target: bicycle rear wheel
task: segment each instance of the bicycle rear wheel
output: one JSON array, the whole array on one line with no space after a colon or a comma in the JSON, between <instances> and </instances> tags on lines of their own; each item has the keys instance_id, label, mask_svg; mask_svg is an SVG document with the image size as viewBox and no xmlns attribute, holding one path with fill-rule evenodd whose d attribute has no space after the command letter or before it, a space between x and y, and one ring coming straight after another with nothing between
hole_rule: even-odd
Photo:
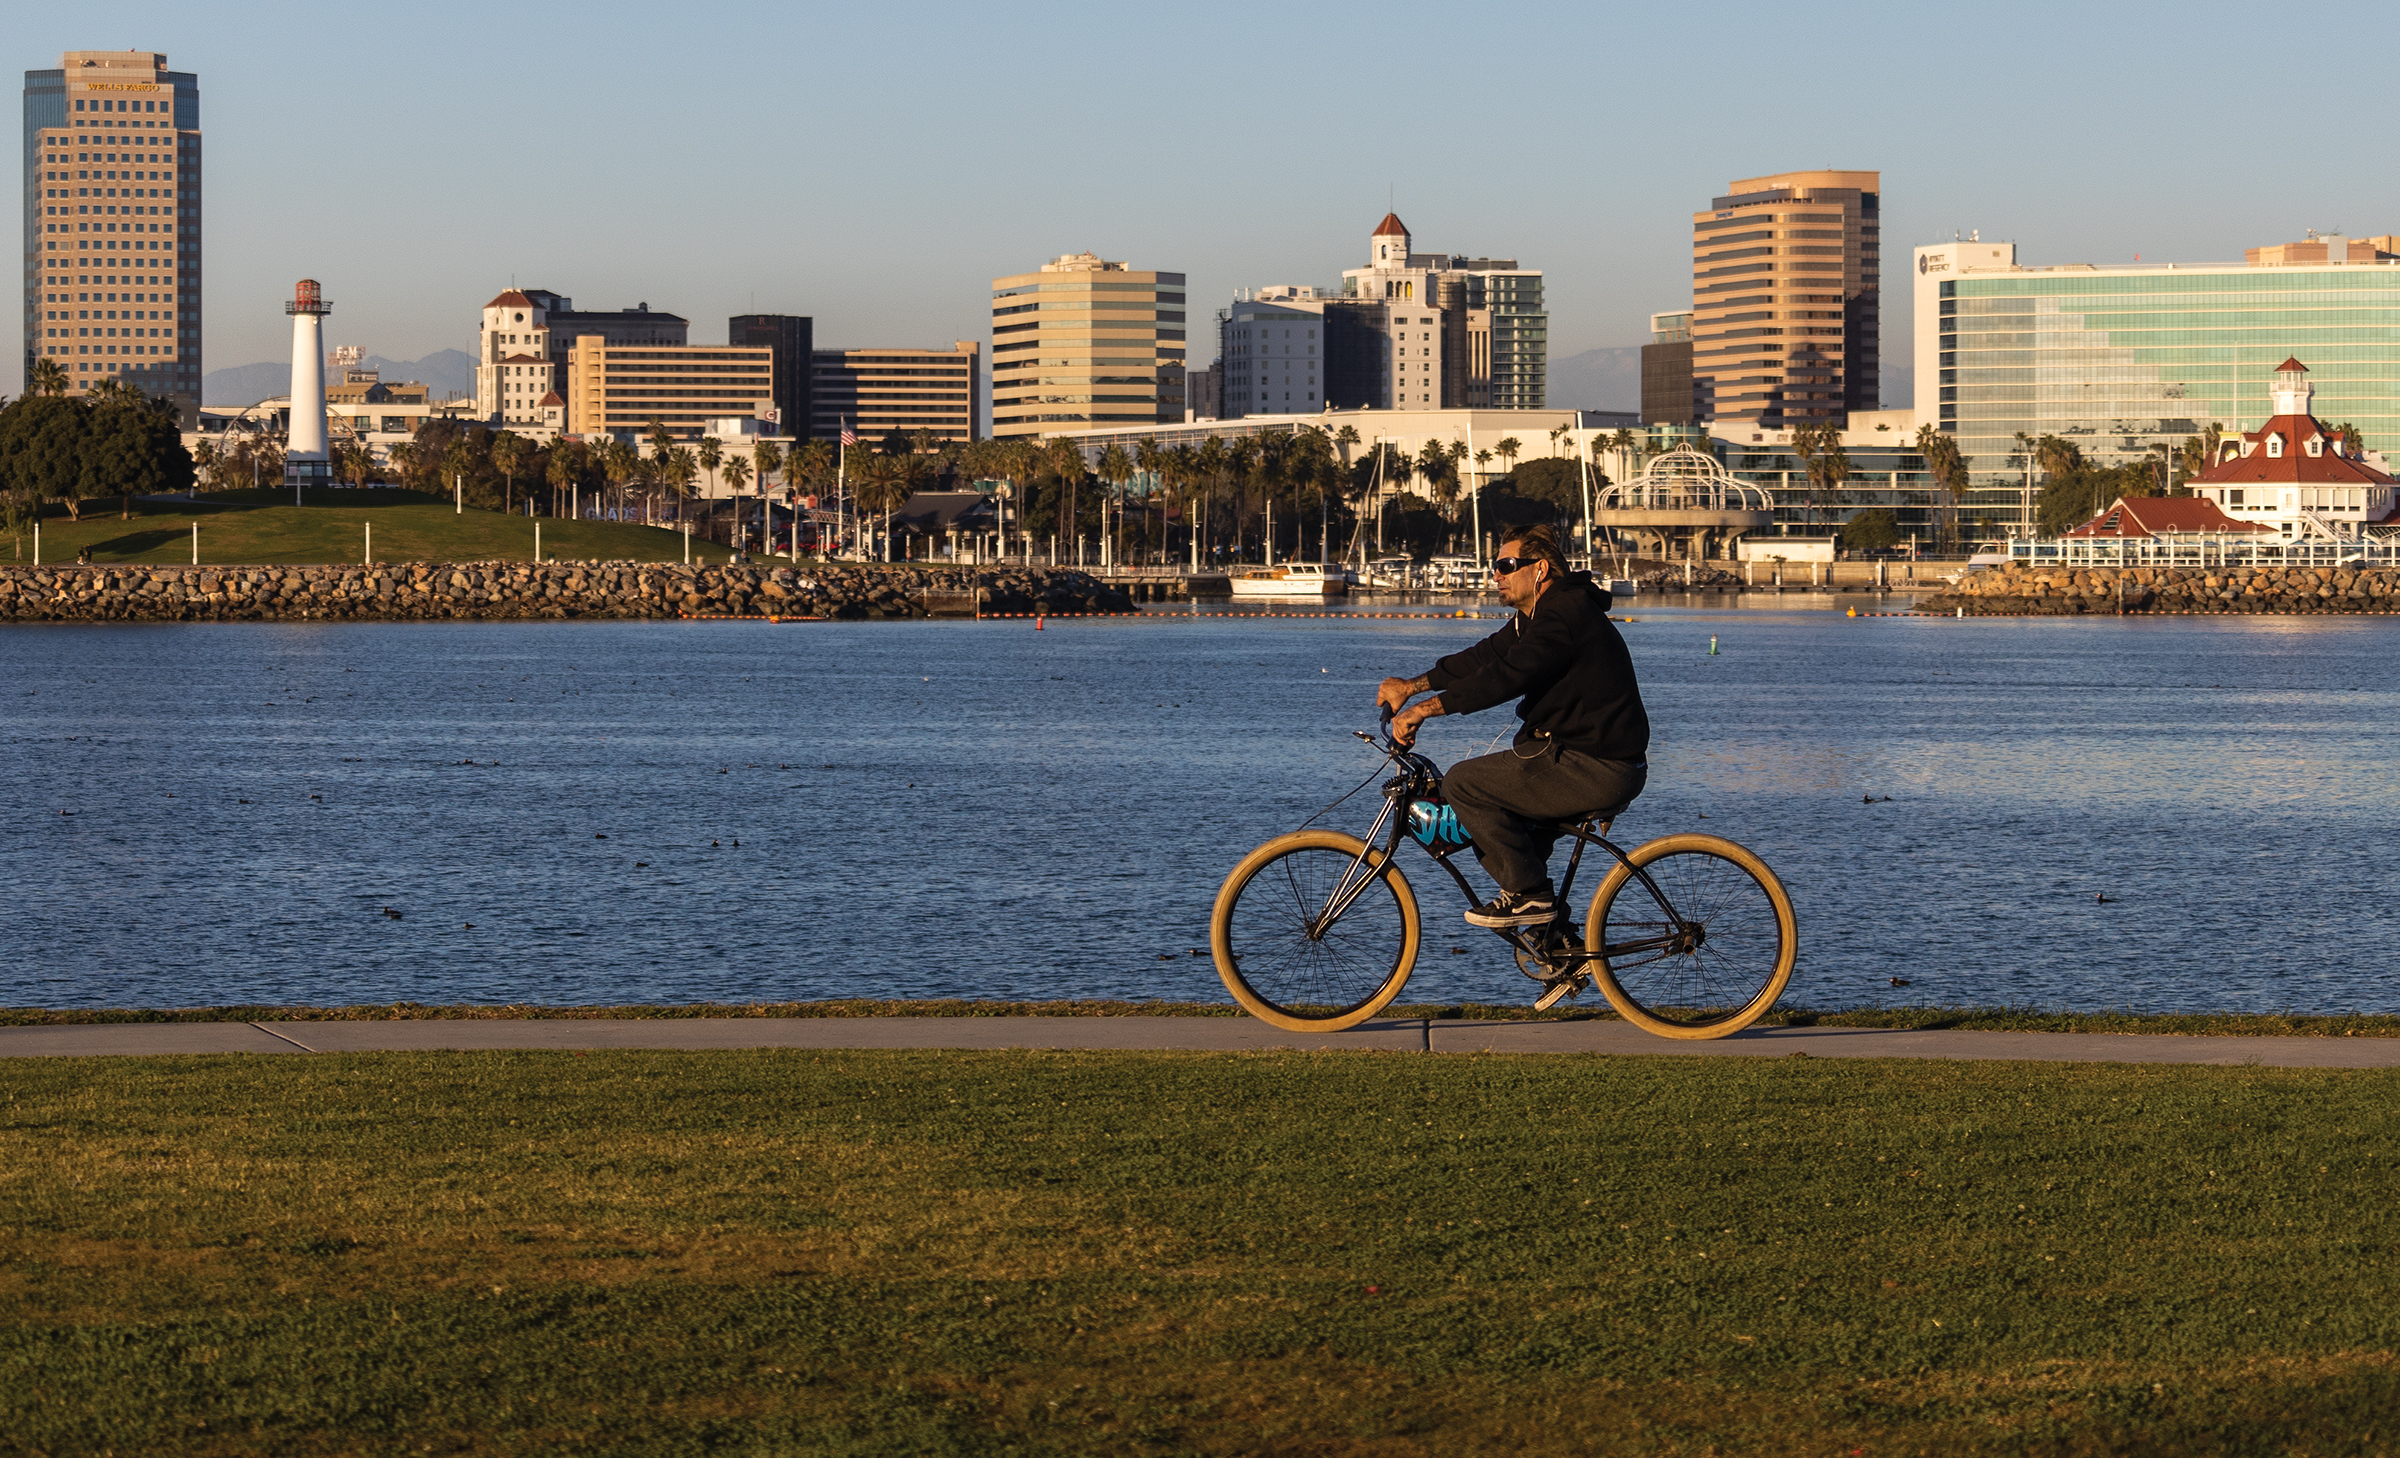
<instances>
[{"instance_id":1,"label":"bicycle rear wheel","mask_svg":"<svg viewBox=\"0 0 2400 1458\"><path fill-rule=\"evenodd\" d=\"M1212 951L1220 978L1240 1007L1273 1026L1295 1032L1332 1032L1354 1027L1384 1010L1403 988L1419 951L1420 925L1413 892L1396 867L1386 861L1341 916L1312 935L1311 927L1365 847L1359 839L1337 832L1313 829L1282 836L1261 845L1236 866L1221 887L1211 918Z\"/></svg>"},{"instance_id":2,"label":"bicycle rear wheel","mask_svg":"<svg viewBox=\"0 0 2400 1458\"><path fill-rule=\"evenodd\" d=\"M1689 1040L1722 1038L1747 1027L1767 1012L1787 987L1796 957L1796 922L1787 893L1761 858L1734 842L1709 835L1683 834L1654 839L1630 852L1627 860L1647 876L1648 884L1624 863L1617 864L1595 892L1585 924L1590 973L1609 1002L1628 1022L1658 1036Z\"/></svg>"}]
</instances>

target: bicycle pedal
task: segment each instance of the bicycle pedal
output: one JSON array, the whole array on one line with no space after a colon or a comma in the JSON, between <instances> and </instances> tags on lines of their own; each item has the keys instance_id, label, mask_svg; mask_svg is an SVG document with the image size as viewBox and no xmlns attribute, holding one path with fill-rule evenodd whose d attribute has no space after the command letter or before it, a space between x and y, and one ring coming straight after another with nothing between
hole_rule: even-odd
<instances>
[{"instance_id":1,"label":"bicycle pedal","mask_svg":"<svg viewBox=\"0 0 2400 1458\"><path fill-rule=\"evenodd\" d=\"M1579 998L1582 979L1574 974L1559 979L1548 987L1533 1005L1535 1011L1547 1011L1563 1000Z\"/></svg>"}]
</instances>

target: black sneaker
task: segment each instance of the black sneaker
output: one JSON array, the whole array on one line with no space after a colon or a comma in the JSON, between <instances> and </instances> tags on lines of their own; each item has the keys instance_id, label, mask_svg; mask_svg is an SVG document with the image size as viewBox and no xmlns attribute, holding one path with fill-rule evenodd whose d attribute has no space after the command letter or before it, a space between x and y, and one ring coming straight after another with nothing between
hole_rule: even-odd
<instances>
[{"instance_id":1,"label":"black sneaker","mask_svg":"<svg viewBox=\"0 0 2400 1458\"><path fill-rule=\"evenodd\" d=\"M1559 917L1559 906L1550 892L1520 893L1501 891L1491 901L1464 912L1464 919L1471 925L1493 929L1545 925Z\"/></svg>"}]
</instances>

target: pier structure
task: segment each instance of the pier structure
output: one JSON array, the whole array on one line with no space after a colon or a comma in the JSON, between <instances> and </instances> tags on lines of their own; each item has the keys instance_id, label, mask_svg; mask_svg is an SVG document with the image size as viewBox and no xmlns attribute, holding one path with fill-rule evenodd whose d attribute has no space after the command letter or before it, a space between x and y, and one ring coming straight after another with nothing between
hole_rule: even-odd
<instances>
[{"instance_id":1,"label":"pier structure","mask_svg":"<svg viewBox=\"0 0 2400 1458\"><path fill-rule=\"evenodd\" d=\"M1775 517L1770 493L1737 479L1712 455L1684 445L1652 458L1635 479L1602 487L1596 495L1592 515L1594 526L1625 532L1656 547L1658 556L1699 560L1719 555L1730 556L1743 534L1770 530Z\"/></svg>"}]
</instances>

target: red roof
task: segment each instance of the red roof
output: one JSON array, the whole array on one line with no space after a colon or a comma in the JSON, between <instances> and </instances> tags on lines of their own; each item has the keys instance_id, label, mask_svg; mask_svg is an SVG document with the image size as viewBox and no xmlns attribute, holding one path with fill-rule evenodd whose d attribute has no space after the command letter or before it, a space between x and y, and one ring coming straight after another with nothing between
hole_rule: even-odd
<instances>
[{"instance_id":1,"label":"red roof","mask_svg":"<svg viewBox=\"0 0 2400 1458\"><path fill-rule=\"evenodd\" d=\"M1387 212L1386 216L1376 228L1370 236L1377 237L1392 235L1406 236L1409 231L1396 214Z\"/></svg>"},{"instance_id":2,"label":"red roof","mask_svg":"<svg viewBox=\"0 0 2400 1458\"><path fill-rule=\"evenodd\" d=\"M497 296L484 307L488 308L501 307L533 307L532 301L519 290L510 289Z\"/></svg>"},{"instance_id":3,"label":"red roof","mask_svg":"<svg viewBox=\"0 0 2400 1458\"><path fill-rule=\"evenodd\" d=\"M2190 477L2192 485L2303 484L2390 485L2395 479L2357 460L2340 455L2337 438L2322 422L2304 414L2272 417L2259 431L2242 433L2239 438L2248 447L2242 454ZM2271 455L2267 446L2271 437L2281 437L2280 455ZM2318 454L2311 455L2306 447L2313 438L2321 443Z\"/></svg>"},{"instance_id":4,"label":"red roof","mask_svg":"<svg viewBox=\"0 0 2400 1458\"><path fill-rule=\"evenodd\" d=\"M545 395L539 403L539 407L544 408L555 406L562 406L566 403L561 395L553 389Z\"/></svg>"},{"instance_id":5,"label":"red roof","mask_svg":"<svg viewBox=\"0 0 2400 1458\"><path fill-rule=\"evenodd\" d=\"M545 357L521 353L502 357L496 362L505 363L520 363L543 364L548 362Z\"/></svg>"},{"instance_id":6,"label":"red roof","mask_svg":"<svg viewBox=\"0 0 2400 1458\"><path fill-rule=\"evenodd\" d=\"M2287 357L2286 361L2277 367L2276 373L2293 372L2306 372L2306 367L2297 361L2296 357Z\"/></svg>"},{"instance_id":7,"label":"red roof","mask_svg":"<svg viewBox=\"0 0 2400 1458\"><path fill-rule=\"evenodd\" d=\"M2072 538L2144 538L2162 535L2240 532L2266 532L2273 530L2262 524L2238 520L2226 515L2213 500L2197 497L2122 497L2093 519L2065 534Z\"/></svg>"}]
</instances>

